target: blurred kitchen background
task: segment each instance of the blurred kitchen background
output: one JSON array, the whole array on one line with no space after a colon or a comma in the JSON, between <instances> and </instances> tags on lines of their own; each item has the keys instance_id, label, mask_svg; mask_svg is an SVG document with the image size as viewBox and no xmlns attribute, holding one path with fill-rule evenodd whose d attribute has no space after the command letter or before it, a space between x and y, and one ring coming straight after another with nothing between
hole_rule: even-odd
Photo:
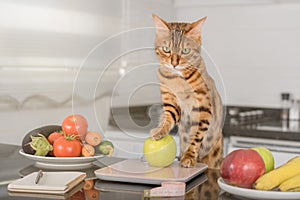
<instances>
[{"instance_id":1,"label":"blurred kitchen background","mask_svg":"<svg viewBox=\"0 0 300 200\"><path fill-rule=\"evenodd\" d=\"M240 147L236 142L248 138L251 144L258 145L258 137L267 139L262 145L274 144L279 141L279 146L290 147L288 151L273 146L274 152L288 152L298 155L300 146L299 117L299 106L296 101L300 99L300 55L300 0L163 0L121 0L117 1L97 0L0 0L0 102L1 136L0 143L20 144L23 137L30 130L46 124L60 124L65 117L72 113L80 113L86 116L89 122L89 129L100 132L107 138L114 141L118 146L116 156L132 155L132 157L139 156L141 145L148 132L157 122L160 111L159 87L156 76L157 61L153 51L154 31L151 13L156 14L167 21L180 21L193 22L207 15L203 33L203 52L206 59L208 69L215 79L226 109L226 118L224 127L226 146L232 149ZM291 113L296 113L294 119L291 123L289 117Z\"/></svg>"}]
</instances>

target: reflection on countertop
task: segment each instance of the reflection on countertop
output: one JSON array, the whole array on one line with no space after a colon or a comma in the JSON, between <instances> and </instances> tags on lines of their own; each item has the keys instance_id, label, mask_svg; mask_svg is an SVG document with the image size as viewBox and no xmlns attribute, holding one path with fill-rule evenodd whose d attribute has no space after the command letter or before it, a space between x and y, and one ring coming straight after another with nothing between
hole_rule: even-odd
<instances>
[{"instance_id":1,"label":"reflection on countertop","mask_svg":"<svg viewBox=\"0 0 300 200\"><path fill-rule=\"evenodd\" d=\"M15 172L19 172L25 166L33 164L33 161L31 161L19 155L19 151L21 147L13 145L1 144L0 145L0 156L1 160L0 173L0 185L5 184L13 180L20 178L20 175ZM2 159L5 158L5 160Z\"/></svg>"}]
</instances>

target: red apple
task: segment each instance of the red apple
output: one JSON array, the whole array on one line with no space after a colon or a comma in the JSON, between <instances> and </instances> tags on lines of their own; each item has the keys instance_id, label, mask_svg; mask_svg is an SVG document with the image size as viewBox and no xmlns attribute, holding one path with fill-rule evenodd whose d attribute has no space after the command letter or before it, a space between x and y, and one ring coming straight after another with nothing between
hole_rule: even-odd
<instances>
[{"instance_id":1,"label":"red apple","mask_svg":"<svg viewBox=\"0 0 300 200\"><path fill-rule=\"evenodd\" d=\"M225 183L236 186L246 188L252 188L253 183L263 174L265 173L265 168L264 161L257 151L250 149L239 149L234 151L233 151L226 156L223 161L221 165L220 174Z\"/></svg>"}]
</instances>

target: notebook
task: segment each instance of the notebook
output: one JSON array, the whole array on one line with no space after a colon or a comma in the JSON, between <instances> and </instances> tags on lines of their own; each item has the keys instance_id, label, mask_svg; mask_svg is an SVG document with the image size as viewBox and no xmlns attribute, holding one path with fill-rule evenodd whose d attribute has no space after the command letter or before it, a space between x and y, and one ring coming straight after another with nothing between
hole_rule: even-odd
<instances>
[{"instance_id":1,"label":"notebook","mask_svg":"<svg viewBox=\"0 0 300 200\"><path fill-rule=\"evenodd\" d=\"M62 194L58 194L40 193L22 192L9 191L8 194L9 196L16 197L23 197L39 199L46 199L44 198L51 199L59 199L64 200L70 198L72 198L75 193L75 196L77 192L80 191L85 184L85 183L83 180L82 182L78 184L78 185L66 192Z\"/></svg>"},{"instance_id":2,"label":"notebook","mask_svg":"<svg viewBox=\"0 0 300 200\"><path fill-rule=\"evenodd\" d=\"M43 172L43 175L37 184L36 182L36 178L38 174L38 172L34 172L24 177L13 182L8 185L8 191L13 192L21 192L38 193L59 194L63 194L67 192L76 186L84 180L86 176L86 173L82 172L72 171L67 171L69 172L64 171L58 172L60 171L56 171L54 172Z\"/></svg>"}]
</instances>

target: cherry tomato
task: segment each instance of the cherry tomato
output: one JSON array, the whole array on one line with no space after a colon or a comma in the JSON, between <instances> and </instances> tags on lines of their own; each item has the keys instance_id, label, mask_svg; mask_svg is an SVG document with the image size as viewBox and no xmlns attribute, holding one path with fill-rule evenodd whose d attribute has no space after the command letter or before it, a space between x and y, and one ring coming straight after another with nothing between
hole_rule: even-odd
<instances>
[{"instance_id":1,"label":"cherry tomato","mask_svg":"<svg viewBox=\"0 0 300 200\"><path fill-rule=\"evenodd\" d=\"M81 139L84 139L88 129L88 124L86 119L82 115L74 114L75 115L71 115L65 118L62 123L62 129L66 135L79 135Z\"/></svg>"},{"instance_id":2,"label":"cherry tomato","mask_svg":"<svg viewBox=\"0 0 300 200\"><path fill-rule=\"evenodd\" d=\"M53 145L53 153L55 157L79 157L81 154L81 144L76 138L76 136L72 135L67 136L61 137L56 140L55 141Z\"/></svg>"},{"instance_id":3,"label":"cherry tomato","mask_svg":"<svg viewBox=\"0 0 300 200\"><path fill-rule=\"evenodd\" d=\"M64 136L59 132L54 132L50 134L47 139L48 139L49 142L52 146L54 142L54 141L59 138Z\"/></svg>"}]
</instances>

